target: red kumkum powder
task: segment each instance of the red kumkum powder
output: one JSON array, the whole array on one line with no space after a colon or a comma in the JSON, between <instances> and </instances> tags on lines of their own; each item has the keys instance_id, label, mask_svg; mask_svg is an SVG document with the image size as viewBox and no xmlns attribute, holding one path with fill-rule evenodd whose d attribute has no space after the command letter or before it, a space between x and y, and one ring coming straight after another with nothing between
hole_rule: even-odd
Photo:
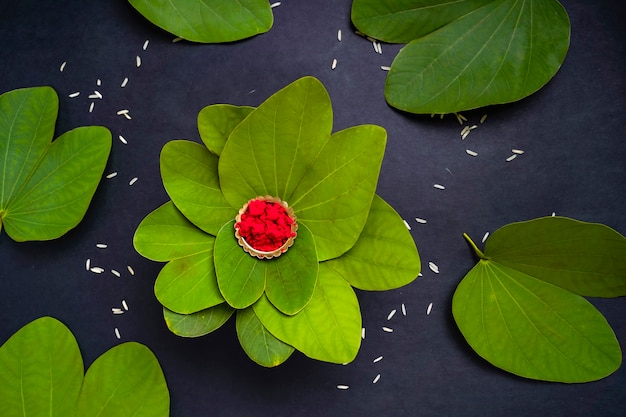
<instances>
[{"instance_id":1,"label":"red kumkum powder","mask_svg":"<svg viewBox=\"0 0 626 417\"><path fill-rule=\"evenodd\" d=\"M276 250L285 244L290 237L297 236L292 230L292 225L294 221L288 214L284 207L278 203L261 200L251 200L248 204L246 211L241 215L241 220L234 225L235 229L238 229L240 236L244 238L248 245L258 251L269 252Z\"/></svg>"}]
</instances>

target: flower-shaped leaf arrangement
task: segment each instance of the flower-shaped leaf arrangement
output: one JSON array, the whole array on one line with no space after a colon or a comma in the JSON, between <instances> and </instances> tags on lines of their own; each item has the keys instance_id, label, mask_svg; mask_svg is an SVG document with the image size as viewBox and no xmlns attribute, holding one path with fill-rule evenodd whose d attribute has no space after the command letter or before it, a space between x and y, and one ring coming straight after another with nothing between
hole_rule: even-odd
<instances>
[{"instance_id":1,"label":"flower-shaped leaf arrangement","mask_svg":"<svg viewBox=\"0 0 626 417\"><path fill-rule=\"evenodd\" d=\"M328 94L317 78L305 77L278 91L257 108L215 105L204 108L198 118L200 135L205 146L194 142L178 140L165 145L161 154L161 172L164 186L171 200L148 215L139 225L134 238L135 249L151 260L166 262L155 283L155 295L164 307L165 322L173 333L187 337L198 337L219 328L236 311L236 328L241 345L250 358L264 366L275 366L285 361L295 349L314 359L337 363L349 362L355 358L361 342L361 313L353 287L365 290L388 290L413 282L419 273L420 262L415 243L400 217L375 191L386 140L386 132L380 126L368 125L357 126L332 134L332 110Z\"/></svg>"},{"instance_id":2,"label":"flower-shaped leaf arrangement","mask_svg":"<svg viewBox=\"0 0 626 417\"><path fill-rule=\"evenodd\" d=\"M58 110L58 96L51 87L35 87L15 90L0 95L0 229L4 226L8 235L16 241L39 240L48 240L60 237L78 224L84 216L102 176L111 148L111 133L107 128L100 126L83 126L69 131L52 141Z\"/></svg>"}]
</instances>

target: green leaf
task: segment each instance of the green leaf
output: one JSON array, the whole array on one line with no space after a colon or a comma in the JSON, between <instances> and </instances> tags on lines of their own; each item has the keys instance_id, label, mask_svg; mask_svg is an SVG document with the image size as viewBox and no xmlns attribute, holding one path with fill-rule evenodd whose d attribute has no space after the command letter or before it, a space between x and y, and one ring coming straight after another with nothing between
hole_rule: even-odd
<instances>
[{"instance_id":1,"label":"green leaf","mask_svg":"<svg viewBox=\"0 0 626 417\"><path fill-rule=\"evenodd\" d=\"M160 272L155 283L155 295L161 304L174 312L182 314L189 314L197 312L224 302L217 284L216 273L213 263L213 249L188 256L187 257L175 259L167 263Z\"/></svg>"},{"instance_id":2,"label":"green leaf","mask_svg":"<svg viewBox=\"0 0 626 417\"><path fill-rule=\"evenodd\" d=\"M226 200L222 194L217 174L218 158L200 144L193 142L181 140L169 141L163 148L160 160L163 183L168 194L176 206L184 215L188 219L201 229L210 234L215 236L224 223L234 218L237 212Z\"/></svg>"},{"instance_id":3,"label":"green leaf","mask_svg":"<svg viewBox=\"0 0 626 417\"><path fill-rule=\"evenodd\" d=\"M231 42L266 32L270 29L273 23L273 15L267 0L244 0L232 1L210 0L129 0L130 4L149 21L167 31L180 37L194 42L211 43Z\"/></svg>"},{"instance_id":4,"label":"green leaf","mask_svg":"<svg viewBox=\"0 0 626 417\"><path fill-rule=\"evenodd\" d=\"M212 252L215 238L203 232L185 218L171 201L166 203L152 212L142 220L135 233L133 241L134 246L138 253L151 260L164 262L205 252Z\"/></svg>"},{"instance_id":5,"label":"green leaf","mask_svg":"<svg viewBox=\"0 0 626 417\"><path fill-rule=\"evenodd\" d=\"M300 222L310 228L315 237L319 261L326 260L340 256L353 246L364 227L375 191L386 142L386 132L382 127L371 125L363 125L346 129L334 134L324 147L304 178L300 181L291 198L291 204Z\"/></svg>"},{"instance_id":6,"label":"green leaf","mask_svg":"<svg viewBox=\"0 0 626 417\"><path fill-rule=\"evenodd\" d=\"M421 267L419 255L414 241L399 214L380 197L376 195L373 201L367 221L364 229L355 245L345 254L338 258L325 262L325 265L341 276L353 286L363 290L385 290L394 289L406 285L417 278Z\"/></svg>"},{"instance_id":7,"label":"green leaf","mask_svg":"<svg viewBox=\"0 0 626 417\"><path fill-rule=\"evenodd\" d=\"M111 349L97 359L90 367L85 376L84 383L74 415L79 417L168 417L170 403L169 392L160 366L156 358L148 348L136 342L126 342Z\"/></svg>"},{"instance_id":8,"label":"green leaf","mask_svg":"<svg viewBox=\"0 0 626 417\"><path fill-rule=\"evenodd\" d=\"M241 207L250 199L259 196L271 195L291 204L292 194L300 182L313 167L316 157L330 138L332 126L332 110L329 96L322 84L316 78L304 77L292 83L274 94L248 115L234 130L223 148L219 161L219 179L224 196L233 207Z\"/></svg>"},{"instance_id":9,"label":"green leaf","mask_svg":"<svg viewBox=\"0 0 626 417\"><path fill-rule=\"evenodd\" d=\"M603 316L584 298L494 261L482 259L460 283L453 297L452 309L457 325L472 348L481 356L494 365L514 374L529 378L570 383L593 381L607 376L619 368L621 361L621 350L613 332Z\"/></svg>"},{"instance_id":10,"label":"green leaf","mask_svg":"<svg viewBox=\"0 0 626 417\"><path fill-rule=\"evenodd\" d=\"M266 271L266 294L271 303L281 312L288 315L297 314L310 300L314 291L319 267L313 235L304 224L300 224L293 246L277 258L262 261Z\"/></svg>"},{"instance_id":11,"label":"green leaf","mask_svg":"<svg viewBox=\"0 0 626 417\"><path fill-rule=\"evenodd\" d=\"M430 0L396 0L390 1L368 0L353 0L351 12L352 22L359 31L381 41L393 43L406 43L423 36L487 4L494 2L494 0L462 0L452 1Z\"/></svg>"},{"instance_id":12,"label":"green leaf","mask_svg":"<svg viewBox=\"0 0 626 417\"><path fill-rule=\"evenodd\" d=\"M264 297L254 304L254 310L261 322L274 336L308 356L314 359L335 363L346 363L351 361L355 358L360 346L362 324L360 310L357 298L351 286L324 263L321 263L314 295L311 300L303 310L294 316L288 316L281 313Z\"/></svg>"},{"instance_id":13,"label":"green leaf","mask_svg":"<svg viewBox=\"0 0 626 417\"><path fill-rule=\"evenodd\" d=\"M79 395L83 381L83 361L76 341L73 335L62 323L50 317L43 317L32 322L22 328L0 347L0 415L4 417L35 417L39 416L66 417L71 415Z\"/></svg>"},{"instance_id":14,"label":"green leaf","mask_svg":"<svg viewBox=\"0 0 626 417\"><path fill-rule=\"evenodd\" d=\"M209 151L218 156L219 156L232 130L255 108L246 106L236 106L225 104L209 105L202 109L198 116L198 128L200 136Z\"/></svg>"},{"instance_id":15,"label":"green leaf","mask_svg":"<svg viewBox=\"0 0 626 417\"><path fill-rule=\"evenodd\" d=\"M357 25L363 25L365 33L394 41L407 41L407 37L416 36L394 59L385 84L385 97L389 104L401 110L413 113L449 113L516 101L528 96L543 87L557 72L564 60L569 46L570 26L568 14L557 0L527 0L464 1L452 3L448 1L415 1L412 6L408 1L385 2L388 6L374 5L372 0L355 1L352 12ZM423 28L434 31L427 34L425 30L405 31L408 26L419 28L422 22L432 22Z\"/></svg>"},{"instance_id":16,"label":"green leaf","mask_svg":"<svg viewBox=\"0 0 626 417\"><path fill-rule=\"evenodd\" d=\"M617 297L626 295L626 238L614 230L602 224L588 223L556 216L536 219L507 225L495 231L488 240L485 247L485 256L494 261L581 295L595 297Z\"/></svg>"},{"instance_id":17,"label":"green leaf","mask_svg":"<svg viewBox=\"0 0 626 417\"><path fill-rule=\"evenodd\" d=\"M192 338L202 336L212 332L221 327L230 318L235 310L226 303L222 303L204 310L190 314L179 314L165 308L163 308L164 318L167 326L171 332L179 336Z\"/></svg>"},{"instance_id":18,"label":"green leaf","mask_svg":"<svg viewBox=\"0 0 626 417\"><path fill-rule=\"evenodd\" d=\"M215 271L220 292L229 305L238 309L242 309L252 305L262 295L266 285L265 264L260 260L252 257L239 246L234 235L234 219L224 225L217 235L214 252Z\"/></svg>"},{"instance_id":19,"label":"green leaf","mask_svg":"<svg viewBox=\"0 0 626 417\"><path fill-rule=\"evenodd\" d=\"M280 365L290 357L294 350L294 348L282 342L267 331L256 315L251 307L242 310L238 310L236 318L236 325L237 335L241 345L248 356L254 361L260 365L267 367L274 367Z\"/></svg>"},{"instance_id":20,"label":"green leaf","mask_svg":"<svg viewBox=\"0 0 626 417\"><path fill-rule=\"evenodd\" d=\"M0 112L3 116L0 123L0 225L4 224L7 234L17 241L36 240L48 240L58 238L77 225L83 218L100 180L111 149L111 135L108 129L100 126L80 127L65 133L51 143L58 106L58 99L54 90L48 87L37 87L11 91L0 96Z\"/></svg>"}]
</instances>

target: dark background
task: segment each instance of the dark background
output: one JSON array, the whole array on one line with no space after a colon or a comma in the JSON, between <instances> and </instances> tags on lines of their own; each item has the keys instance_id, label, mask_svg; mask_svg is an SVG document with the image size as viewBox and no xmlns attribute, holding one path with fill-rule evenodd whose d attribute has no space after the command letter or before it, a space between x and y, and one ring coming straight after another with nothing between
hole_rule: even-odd
<instances>
[{"instance_id":1,"label":"dark background","mask_svg":"<svg viewBox=\"0 0 626 417\"><path fill-rule=\"evenodd\" d=\"M115 138L106 173L118 171L117 177L103 180L81 225L54 242L17 243L0 234L0 344L29 321L48 314L64 322L77 337L87 366L113 345L131 340L147 344L159 358L170 389L172 417L229 416L327 416L368 415L393 416L626 416L626 367L598 382L572 385L532 381L510 375L487 364L466 345L451 317L451 298L456 286L476 261L461 234L466 231L479 245L483 235L509 223L553 214L606 224L626 234L626 169L625 6L619 1L562 0L572 22L571 47L562 68L544 89L520 102L463 113L473 125L487 112L487 120L461 142L461 127L452 115L442 120L404 114L389 107L383 97L385 75L379 66L390 65L400 46L383 44L383 55L376 54L370 42L352 33L349 0L285 0L274 11L274 26L267 34L223 46L172 42L173 36L147 22L126 1L2 1L0 5L0 92L40 85L54 86L61 100L56 135L81 125L105 125ZM217 102L256 106L274 92L304 75L316 76L326 86L333 102L335 130L363 123L379 124L388 131L388 144L377 191L409 222L423 262L423 276L403 289L380 293L358 292L367 336L355 361L345 366L316 362L297 353L277 369L265 369L251 362L239 347L232 320L214 334L192 340L177 338L166 329L152 286L162 265L142 258L132 249L132 234L143 217L167 200L159 174L158 159L161 147L172 139L199 140L195 120L201 108ZM623 346L626 341L626 299L591 300L609 320ZM108 270L100 276L85 270L85 259ZM126 301L131 311L116 317L110 310ZM437 276L427 268L429 260L436 263L441 271ZM119 109L130 109L131 121L115 114ZM506 163L514 147L526 153ZM87 99L96 89L104 95L102 100ZM475 159L464 152L468 148L480 153ZM387 314L395 308L399 311L388 323ZM394 328L393 334L380 331L384 325ZM130 276L125 265L132 265L137 275ZM109 273L112 268L122 272L120 279ZM446 186L445 191L432 188L435 182ZM96 243L108 243L108 249L96 249ZM343 42L337 42L337 29L343 32ZM348 390L337 390L338 383L351 386ZM125 89L119 86L125 77L130 79ZM129 141L126 146L117 139L120 134ZM417 224L415 217L428 219L426 224ZM67 96L74 91L82 92L76 99ZM331 70L332 59L338 59L337 69ZM143 60L140 68L135 63L137 54ZM408 315L399 313L403 302Z\"/></svg>"}]
</instances>

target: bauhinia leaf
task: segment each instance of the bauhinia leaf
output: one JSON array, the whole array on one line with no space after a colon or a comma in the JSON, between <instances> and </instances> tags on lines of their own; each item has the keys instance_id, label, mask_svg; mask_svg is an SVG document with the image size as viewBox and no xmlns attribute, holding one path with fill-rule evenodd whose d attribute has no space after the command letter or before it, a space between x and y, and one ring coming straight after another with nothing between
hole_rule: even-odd
<instances>
[{"instance_id":1,"label":"bauhinia leaf","mask_svg":"<svg viewBox=\"0 0 626 417\"><path fill-rule=\"evenodd\" d=\"M267 331L256 315L252 307L237 311L236 323L236 327L238 338L242 347L246 353L252 360L261 365L267 367L274 367L280 365L290 357L294 350L294 348L282 342Z\"/></svg>"},{"instance_id":2,"label":"bauhinia leaf","mask_svg":"<svg viewBox=\"0 0 626 417\"><path fill-rule=\"evenodd\" d=\"M230 42L250 37L268 31L273 23L273 16L269 3L265 0L244 0L232 1L210 0L129 0L130 4L149 21L167 31L187 40L205 43L213 43Z\"/></svg>"},{"instance_id":3,"label":"bauhinia leaf","mask_svg":"<svg viewBox=\"0 0 626 417\"><path fill-rule=\"evenodd\" d=\"M469 240L480 259L478 263L460 283L453 297L453 314L459 328L470 345L479 355L502 369L527 378L565 382L586 382L604 378L619 368L622 356L620 346L606 319L587 301L573 291L583 294L608 297L622 295L626 284L626 239L614 230L602 225L582 222L562 217L547 217L505 226L492 234L483 253Z\"/></svg>"},{"instance_id":4,"label":"bauhinia leaf","mask_svg":"<svg viewBox=\"0 0 626 417\"><path fill-rule=\"evenodd\" d=\"M218 104L208 106L202 109L198 116L198 128L200 136L203 142L209 150L216 155L219 156L232 130L255 108L246 106L237 106L226 104Z\"/></svg>"},{"instance_id":5,"label":"bauhinia leaf","mask_svg":"<svg viewBox=\"0 0 626 417\"><path fill-rule=\"evenodd\" d=\"M80 127L65 133L51 143L58 106L58 99L54 90L49 87L37 87L11 91L0 96L0 113L4 114L0 122L0 227L3 223L8 235L17 241L36 240L48 240L58 238L77 225L83 218L100 180L111 149L111 134L108 129L100 126Z\"/></svg>"},{"instance_id":6,"label":"bauhinia leaf","mask_svg":"<svg viewBox=\"0 0 626 417\"><path fill-rule=\"evenodd\" d=\"M165 308L163 309L164 317L167 327L175 334L182 337L199 337L208 334L221 327L231 316L235 310L226 303L222 303L217 305L195 313L187 314L182 314L176 313Z\"/></svg>"}]
</instances>

